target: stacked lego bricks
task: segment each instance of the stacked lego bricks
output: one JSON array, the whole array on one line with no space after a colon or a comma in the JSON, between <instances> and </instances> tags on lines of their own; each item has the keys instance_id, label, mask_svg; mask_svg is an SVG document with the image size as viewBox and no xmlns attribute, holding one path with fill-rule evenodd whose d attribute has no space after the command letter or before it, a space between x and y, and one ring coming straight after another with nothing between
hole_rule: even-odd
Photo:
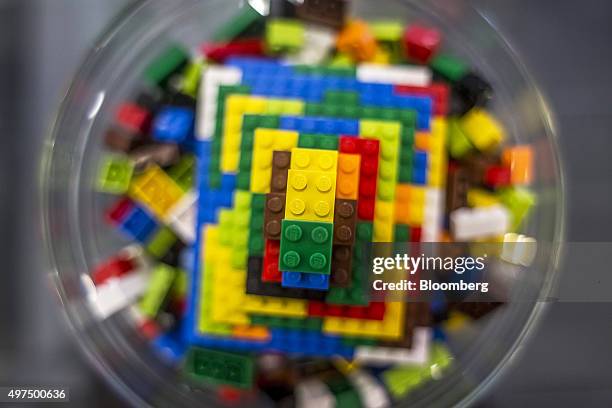
<instances>
[{"instance_id":1,"label":"stacked lego bricks","mask_svg":"<svg viewBox=\"0 0 612 408\"><path fill-rule=\"evenodd\" d=\"M532 149L528 146L508 146L503 127L487 110L493 95L491 86L456 57L441 53L441 35L436 29L420 25L345 20L348 4L332 0L333 7L321 13L321 2L306 0L291 12L297 18L262 17L248 8L214 40L190 53L179 45L170 47L149 64L143 75L148 88L132 101L122 104L104 138L110 153L102 159L98 190L120 196L106 210L107 221L135 243L100 264L92 274L97 295L92 307L101 320L125 309L135 319L141 332L163 356L198 381L223 386L218 391L226 396L256 387L275 400L293 398L303 405L334 402L344 406L385 406L394 398L403 397L453 360L444 342L445 330L494 310L498 305L372 301L368 249L375 242L420 242L481 241L500 242L506 233L518 231L535 199L525 187L532 178Z\"/></svg>"}]
</instances>

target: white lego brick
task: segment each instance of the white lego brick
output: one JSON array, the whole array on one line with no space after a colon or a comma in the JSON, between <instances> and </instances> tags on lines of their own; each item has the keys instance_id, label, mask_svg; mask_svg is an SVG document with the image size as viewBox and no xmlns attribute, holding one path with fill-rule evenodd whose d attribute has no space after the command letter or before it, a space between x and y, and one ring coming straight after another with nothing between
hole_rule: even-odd
<instances>
[{"instance_id":1,"label":"white lego brick","mask_svg":"<svg viewBox=\"0 0 612 408\"><path fill-rule=\"evenodd\" d=\"M298 383L295 389L296 403L296 408L334 408L336 404L335 398L324 383L316 379L309 379Z\"/></svg>"},{"instance_id":2,"label":"white lego brick","mask_svg":"<svg viewBox=\"0 0 612 408\"><path fill-rule=\"evenodd\" d=\"M508 231L510 223L510 216L506 208L500 204L486 207L470 209L471 208L461 208L454 211L450 214L450 225L453 236L456 241L466 241L474 239L485 238L503 235Z\"/></svg>"},{"instance_id":3,"label":"white lego brick","mask_svg":"<svg viewBox=\"0 0 612 408\"><path fill-rule=\"evenodd\" d=\"M164 221L168 224L173 231L187 244L194 244L196 237L196 229L198 196L196 192L192 190L183 195L183 196L168 212Z\"/></svg>"},{"instance_id":4,"label":"white lego brick","mask_svg":"<svg viewBox=\"0 0 612 408\"><path fill-rule=\"evenodd\" d=\"M113 278L96 288L88 294L88 300L95 315L102 320L131 305L141 296L142 296L147 288L150 276L148 270L137 270L119 278Z\"/></svg>"},{"instance_id":5,"label":"white lego brick","mask_svg":"<svg viewBox=\"0 0 612 408\"><path fill-rule=\"evenodd\" d=\"M359 370L355 370L349 374L349 379L353 384L360 398L362 404L364 408L385 408L390 406L390 400L382 385L370 375L363 371Z\"/></svg>"},{"instance_id":6,"label":"white lego brick","mask_svg":"<svg viewBox=\"0 0 612 408\"><path fill-rule=\"evenodd\" d=\"M334 48L335 44L335 34L333 30L324 27L313 25L306 25L304 33L304 46L296 54L288 56L284 61L291 64L320 64L327 58Z\"/></svg>"},{"instance_id":7,"label":"white lego brick","mask_svg":"<svg viewBox=\"0 0 612 408\"><path fill-rule=\"evenodd\" d=\"M363 63L358 65L357 70L357 78L359 81L373 83L381 83L399 85L419 86L422 87L430 85L432 76L430 68L422 66L391 66L368 63Z\"/></svg>"},{"instance_id":8,"label":"white lego brick","mask_svg":"<svg viewBox=\"0 0 612 408\"><path fill-rule=\"evenodd\" d=\"M412 348L408 349L404 348L380 347L374 346L360 346L355 349L355 361L371 365L403 364L404 365L425 365L429 360L430 349L432 340L432 331L430 328L416 327L413 333L413 337Z\"/></svg>"},{"instance_id":9,"label":"white lego brick","mask_svg":"<svg viewBox=\"0 0 612 408\"><path fill-rule=\"evenodd\" d=\"M504 241L500 258L505 261L512 264L526 266L530 266L535 258L537 250L537 241L533 238L518 234L512 233L504 234Z\"/></svg>"},{"instance_id":10,"label":"white lego brick","mask_svg":"<svg viewBox=\"0 0 612 408\"><path fill-rule=\"evenodd\" d=\"M422 229L422 242L439 242L443 226L444 208L445 203L444 202L445 193L442 189L430 187L426 189L425 196L424 219Z\"/></svg>"},{"instance_id":11,"label":"white lego brick","mask_svg":"<svg viewBox=\"0 0 612 408\"><path fill-rule=\"evenodd\" d=\"M239 68L222 66L211 65L203 69L198 101L198 106L197 129L196 136L198 140L211 140L215 130L219 88L222 85L237 85L241 83L242 77L242 72Z\"/></svg>"}]
</instances>

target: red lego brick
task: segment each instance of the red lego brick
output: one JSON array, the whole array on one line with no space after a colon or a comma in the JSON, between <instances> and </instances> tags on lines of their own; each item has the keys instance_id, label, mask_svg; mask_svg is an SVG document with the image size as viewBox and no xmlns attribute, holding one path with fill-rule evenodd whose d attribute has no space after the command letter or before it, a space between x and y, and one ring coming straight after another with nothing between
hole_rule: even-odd
<instances>
[{"instance_id":1,"label":"red lego brick","mask_svg":"<svg viewBox=\"0 0 612 408\"><path fill-rule=\"evenodd\" d=\"M312 317L339 317L369 320L383 320L385 312L385 302L372 302L367 306L351 306L333 305L322 302L310 301L308 305L308 314Z\"/></svg>"},{"instance_id":2,"label":"red lego brick","mask_svg":"<svg viewBox=\"0 0 612 408\"><path fill-rule=\"evenodd\" d=\"M372 221L374 218L379 158L380 143L379 140L355 138L355 137L341 136L339 144L339 151L342 153L359 154L361 158L359 188L358 203L358 216L359 220Z\"/></svg>"},{"instance_id":3,"label":"red lego brick","mask_svg":"<svg viewBox=\"0 0 612 408\"><path fill-rule=\"evenodd\" d=\"M119 125L127 131L139 134L146 134L150 128L152 117L150 113L144 108L132 103L125 103L120 105L116 113L116 117L115 118L118 125Z\"/></svg>"},{"instance_id":4,"label":"red lego brick","mask_svg":"<svg viewBox=\"0 0 612 408\"><path fill-rule=\"evenodd\" d=\"M436 53L440 46L442 38L440 32L433 28L418 24L414 24L407 28L404 34L404 44L407 57L412 60L420 63L427 64Z\"/></svg>"},{"instance_id":5,"label":"red lego brick","mask_svg":"<svg viewBox=\"0 0 612 408\"><path fill-rule=\"evenodd\" d=\"M282 274L279 268L280 245L280 241L274 240L266 240L265 248L264 252L263 269L261 281L265 282L282 282Z\"/></svg>"},{"instance_id":6,"label":"red lego brick","mask_svg":"<svg viewBox=\"0 0 612 408\"><path fill-rule=\"evenodd\" d=\"M511 185L511 179L512 173L509 167L495 165L487 168L485 172L484 179L484 184L489 187L494 188L498 188L507 186Z\"/></svg>"},{"instance_id":7,"label":"red lego brick","mask_svg":"<svg viewBox=\"0 0 612 408\"><path fill-rule=\"evenodd\" d=\"M434 115L439 116L447 116L449 109L450 87L444 83L436 82L426 87L422 87L406 85L396 85L393 91L398 94L408 94L418 96L428 96L432 98Z\"/></svg>"},{"instance_id":8,"label":"red lego brick","mask_svg":"<svg viewBox=\"0 0 612 408\"><path fill-rule=\"evenodd\" d=\"M134 262L130 259L117 256L108 260L97 267L94 270L91 277L93 282L96 286L102 284L110 279L122 276L135 269Z\"/></svg>"},{"instance_id":9,"label":"red lego brick","mask_svg":"<svg viewBox=\"0 0 612 408\"><path fill-rule=\"evenodd\" d=\"M236 56L263 56L265 51L263 42L261 39L253 38L251 39L240 39L232 41L228 43L208 43L203 45L201 49L202 53L210 60L221 63L225 62L226 59Z\"/></svg>"},{"instance_id":10,"label":"red lego brick","mask_svg":"<svg viewBox=\"0 0 612 408\"><path fill-rule=\"evenodd\" d=\"M123 197L111 206L106 212L106 219L109 223L113 225L117 225L121 224L126 215L132 210L133 204L131 200L127 197Z\"/></svg>"},{"instance_id":11,"label":"red lego brick","mask_svg":"<svg viewBox=\"0 0 612 408\"><path fill-rule=\"evenodd\" d=\"M410 231L410 242L416 243L421 242L422 230L422 228L420 227L412 227Z\"/></svg>"},{"instance_id":12,"label":"red lego brick","mask_svg":"<svg viewBox=\"0 0 612 408\"><path fill-rule=\"evenodd\" d=\"M147 320L142 321L138 327L139 332L145 339L149 340L153 340L160 335L161 329L158 323L154 320L150 319L145 319Z\"/></svg>"}]
</instances>

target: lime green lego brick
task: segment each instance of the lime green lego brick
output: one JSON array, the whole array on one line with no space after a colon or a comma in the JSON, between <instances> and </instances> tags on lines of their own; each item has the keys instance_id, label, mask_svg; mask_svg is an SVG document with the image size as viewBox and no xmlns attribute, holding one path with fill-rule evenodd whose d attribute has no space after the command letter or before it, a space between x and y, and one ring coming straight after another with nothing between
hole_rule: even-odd
<instances>
[{"instance_id":1,"label":"lime green lego brick","mask_svg":"<svg viewBox=\"0 0 612 408\"><path fill-rule=\"evenodd\" d=\"M249 233L249 227L251 220L251 209L252 195L248 192L237 190L234 199L233 219L232 250L233 254L231 264L232 268L246 270L248 255Z\"/></svg>"},{"instance_id":2,"label":"lime green lego brick","mask_svg":"<svg viewBox=\"0 0 612 408\"><path fill-rule=\"evenodd\" d=\"M196 160L194 155L190 154L184 154L178 163L170 168L167 172L168 174L176 183L183 191L187 192L194 187L194 177Z\"/></svg>"},{"instance_id":3,"label":"lime green lego brick","mask_svg":"<svg viewBox=\"0 0 612 408\"><path fill-rule=\"evenodd\" d=\"M177 274L176 269L166 264L158 264L153 270L150 277L146 291L139 303L139 310L146 316L153 319L157 316L167 299Z\"/></svg>"},{"instance_id":4,"label":"lime green lego brick","mask_svg":"<svg viewBox=\"0 0 612 408\"><path fill-rule=\"evenodd\" d=\"M321 331L322 327L322 319L318 318L312 318L308 317L299 319L276 316L256 315L250 315L251 320L251 324L265 326L271 328L292 329L314 331Z\"/></svg>"},{"instance_id":5,"label":"lime green lego brick","mask_svg":"<svg viewBox=\"0 0 612 408\"><path fill-rule=\"evenodd\" d=\"M265 41L267 49L272 52L281 52L286 51L290 52L298 50L304 46L304 42L305 28L303 23L298 20L279 18L268 20L266 27L265 37Z\"/></svg>"},{"instance_id":6,"label":"lime green lego brick","mask_svg":"<svg viewBox=\"0 0 612 408\"><path fill-rule=\"evenodd\" d=\"M228 21L222 23L218 29L212 34L212 40L216 42L226 42L233 39L251 26L264 19L264 16L263 16L246 2L244 2L244 6L239 10L239 12Z\"/></svg>"},{"instance_id":7,"label":"lime green lego brick","mask_svg":"<svg viewBox=\"0 0 612 408\"><path fill-rule=\"evenodd\" d=\"M219 212L219 221L218 225L219 231L219 244L227 247L231 247L233 241L234 223L234 212L230 209L222 208Z\"/></svg>"},{"instance_id":8,"label":"lime green lego brick","mask_svg":"<svg viewBox=\"0 0 612 408\"><path fill-rule=\"evenodd\" d=\"M404 25L401 21L387 20L382 20L380 21L374 21L369 23L370 28L373 34L377 41L384 42L399 42L402 38L404 30Z\"/></svg>"},{"instance_id":9,"label":"lime green lego brick","mask_svg":"<svg viewBox=\"0 0 612 408\"><path fill-rule=\"evenodd\" d=\"M202 280L200 289L201 293L198 303L199 307L198 330L200 334L208 335L229 336L232 332L231 326L226 324L216 322L211 318L212 312L213 290L214 276L216 268L212 262L204 262L204 271L201 271L200 276Z\"/></svg>"},{"instance_id":10,"label":"lime green lego brick","mask_svg":"<svg viewBox=\"0 0 612 408\"><path fill-rule=\"evenodd\" d=\"M457 57L445 54L439 54L430 61L430 66L434 72L440 75L451 82L456 82L458 81L469 72L469 68L467 64Z\"/></svg>"},{"instance_id":11,"label":"lime green lego brick","mask_svg":"<svg viewBox=\"0 0 612 408\"><path fill-rule=\"evenodd\" d=\"M330 90L325 93L323 102L327 104L327 103L341 105L346 105L346 104L354 106L359 104L359 95L357 92L347 91L338 91Z\"/></svg>"},{"instance_id":12,"label":"lime green lego brick","mask_svg":"<svg viewBox=\"0 0 612 408\"><path fill-rule=\"evenodd\" d=\"M184 94L188 95L194 98L198 98L198 91L203 70L206 65L202 57L198 57L189 63L185 69L183 75L180 86L180 91Z\"/></svg>"},{"instance_id":13,"label":"lime green lego brick","mask_svg":"<svg viewBox=\"0 0 612 408\"><path fill-rule=\"evenodd\" d=\"M176 277L172 286L171 291L171 296L174 298L184 298L187 296L189 288L189 278L188 274L185 270L180 268L176 268Z\"/></svg>"},{"instance_id":14,"label":"lime green lego brick","mask_svg":"<svg viewBox=\"0 0 612 408\"><path fill-rule=\"evenodd\" d=\"M298 140L298 147L303 148L315 149L328 150L338 150L339 140L337 135L313 134L300 134Z\"/></svg>"},{"instance_id":15,"label":"lime green lego brick","mask_svg":"<svg viewBox=\"0 0 612 408\"><path fill-rule=\"evenodd\" d=\"M162 83L172 74L185 65L189 58L189 52L179 45L172 45L150 62L144 70L144 78L152 84L157 85Z\"/></svg>"},{"instance_id":16,"label":"lime green lego brick","mask_svg":"<svg viewBox=\"0 0 612 408\"><path fill-rule=\"evenodd\" d=\"M178 239L174 233L167 227L161 227L149 241L146 246L146 250L149 254L155 258L160 259L164 257L168 252L176 243Z\"/></svg>"},{"instance_id":17,"label":"lime green lego brick","mask_svg":"<svg viewBox=\"0 0 612 408\"><path fill-rule=\"evenodd\" d=\"M347 54L343 53L338 53L332 57L328 62L328 67L336 69L342 69L353 70L353 72L356 72L355 62L351 56Z\"/></svg>"},{"instance_id":18,"label":"lime green lego brick","mask_svg":"<svg viewBox=\"0 0 612 408\"><path fill-rule=\"evenodd\" d=\"M244 115L243 119L240 152L239 169L237 179L237 187L242 190L248 191L250 189L250 185L252 161L252 156L254 140L254 133L257 128L276 129L279 127L279 115Z\"/></svg>"},{"instance_id":19,"label":"lime green lego brick","mask_svg":"<svg viewBox=\"0 0 612 408\"><path fill-rule=\"evenodd\" d=\"M248 250L249 256L263 256L265 243L264 236L264 221L265 205L266 199L265 194L253 194L251 201L251 216L249 226L249 239Z\"/></svg>"},{"instance_id":20,"label":"lime green lego brick","mask_svg":"<svg viewBox=\"0 0 612 408\"><path fill-rule=\"evenodd\" d=\"M523 224L533 206L536 204L536 198L535 194L525 188L517 187L500 190L499 197L502 203L508 210L511 216L511 232L520 232L521 225Z\"/></svg>"},{"instance_id":21,"label":"lime green lego brick","mask_svg":"<svg viewBox=\"0 0 612 408\"><path fill-rule=\"evenodd\" d=\"M98 179L96 185L96 189L101 192L116 194L122 194L128 191L134 170L134 165L130 158L118 156L106 156L102 159Z\"/></svg>"},{"instance_id":22,"label":"lime green lego brick","mask_svg":"<svg viewBox=\"0 0 612 408\"><path fill-rule=\"evenodd\" d=\"M474 147L469 139L465 134L461 128L459 122L457 118L453 118L448 120L448 148L450 156L456 159L459 159L465 156L474 149Z\"/></svg>"},{"instance_id":23,"label":"lime green lego brick","mask_svg":"<svg viewBox=\"0 0 612 408\"><path fill-rule=\"evenodd\" d=\"M327 303L344 305L365 306L369 304L369 298L367 288L367 283L369 275L367 264L369 262L367 249L373 238L373 224L368 222L358 222L355 249L353 252L352 277L351 284L345 288L341 288L331 287L326 298Z\"/></svg>"},{"instance_id":24,"label":"lime green lego brick","mask_svg":"<svg viewBox=\"0 0 612 408\"><path fill-rule=\"evenodd\" d=\"M200 380L208 384L215 385L225 385L243 389L249 389L253 387L255 371L255 366L254 359L251 355L235 353L199 348L191 348L188 353L184 369L189 376L195 380Z\"/></svg>"}]
</instances>

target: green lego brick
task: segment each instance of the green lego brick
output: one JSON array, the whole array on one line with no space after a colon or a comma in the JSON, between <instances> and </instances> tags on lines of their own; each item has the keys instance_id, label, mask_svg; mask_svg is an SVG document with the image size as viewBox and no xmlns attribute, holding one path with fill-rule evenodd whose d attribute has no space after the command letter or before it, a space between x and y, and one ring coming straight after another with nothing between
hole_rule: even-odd
<instances>
[{"instance_id":1,"label":"green lego brick","mask_svg":"<svg viewBox=\"0 0 612 408\"><path fill-rule=\"evenodd\" d=\"M176 269L166 264L160 263L153 270L150 277L146 291L139 303L139 310L146 316L150 318L154 318L157 316L167 299L177 274Z\"/></svg>"},{"instance_id":2,"label":"green lego brick","mask_svg":"<svg viewBox=\"0 0 612 408\"><path fill-rule=\"evenodd\" d=\"M180 90L182 93L190 96L194 98L198 98L198 90L201 78L201 74L205 66L204 58L199 57L194 60L188 64L183 73L183 76L181 81Z\"/></svg>"},{"instance_id":3,"label":"green lego brick","mask_svg":"<svg viewBox=\"0 0 612 408\"><path fill-rule=\"evenodd\" d=\"M249 256L263 256L265 243L264 238L264 223L265 201L266 201L265 194L253 194L251 201L251 216L249 226L249 235L248 252Z\"/></svg>"},{"instance_id":4,"label":"green lego brick","mask_svg":"<svg viewBox=\"0 0 612 408\"><path fill-rule=\"evenodd\" d=\"M167 173L176 183L182 190L186 192L194 187L194 180L195 166L196 160L194 155L190 154L184 154L178 163L170 168Z\"/></svg>"},{"instance_id":5,"label":"green lego brick","mask_svg":"<svg viewBox=\"0 0 612 408\"><path fill-rule=\"evenodd\" d=\"M409 242L410 240L410 228L408 225L402 224L396 224L395 229L395 242Z\"/></svg>"},{"instance_id":6,"label":"green lego brick","mask_svg":"<svg viewBox=\"0 0 612 408\"><path fill-rule=\"evenodd\" d=\"M524 221L527 217L531 209L536 203L536 199L535 194L524 188L519 187L510 188L501 190L499 194L500 200L510 213L511 217L511 231L516 232L520 232L520 228Z\"/></svg>"},{"instance_id":7,"label":"green lego brick","mask_svg":"<svg viewBox=\"0 0 612 408\"><path fill-rule=\"evenodd\" d=\"M314 134L300 134L298 140L298 147L303 148L315 149L328 150L337 150L339 143L339 139L336 135Z\"/></svg>"},{"instance_id":8,"label":"green lego brick","mask_svg":"<svg viewBox=\"0 0 612 408\"><path fill-rule=\"evenodd\" d=\"M298 20L278 18L268 20L266 27L265 40L267 49L271 52L292 52L298 50L303 47L305 31L304 24Z\"/></svg>"},{"instance_id":9,"label":"green lego brick","mask_svg":"<svg viewBox=\"0 0 612 408\"><path fill-rule=\"evenodd\" d=\"M448 148L450 156L456 159L462 158L468 153L474 149L474 147L469 139L465 134L461 128L459 122L457 118L453 118L448 120Z\"/></svg>"},{"instance_id":10,"label":"green lego brick","mask_svg":"<svg viewBox=\"0 0 612 408\"><path fill-rule=\"evenodd\" d=\"M114 194L122 194L128 191L134 170L134 165L132 161L126 157L116 156L105 156L102 160L96 187L98 191Z\"/></svg>"},{"instance_id":11,"label":"green lego brick","mask_svg":"<svg viewBox=\"0 0 612 408\"><path fill-rule=\"evenodd\" d=\"M402 22L398 21L388 20L383 20L379 21L370 22L369 26L373 34L377 41L384 42L399 42L402 38L404 30L404 26Z\"/></svg>"},{"instance_id":12,"label":"green lego brick","mask_svg":"<svg viewBox=\"0 0 612 408\"><path fill-rule=\"evenodd\" d=\"M189 52L179 45L172 45L154 59L151 62L144 70L144 79L154 85L161 85L174 73L178 71L188 62L189 56Z\"/></svg>"},{"instance_id":13,"label":"green lego brick","mask_svg":"<svg viewBox=\"0 0 612 408\"><path fill-rule=\"evenodd\" d=\"M372 223L366 222L358 222L355 248L353 252L352 277L351 283L348 287L344 288L331 287L326 298L327 302L333 304L359 306L367 306L369 302L367 286L369 274L369 269L368 265L369 259L369 252L368 250L373 238L373 227Z\"/></svg>"},{"instance_id":14,"label":"green lego brick","mask_svg":"<svg viewBox=\"0 0 612 408\"><path fill-rule=\"evenodd\" d=\"M323 102L328 103L340 105L344 105L346 104L354 106L359 104L359 95L357 92L347 91L338 91L330 90L325 93Z\"/></svg>"},{"instance_id":15,"label":"green lego brick","mask_svg":"<svg viewBox=\"0 0 612 408\"><path fill-rule=\"evenodd\" d=\"M327 76L356 77L356 67L351 64L341 64L339 65L299 65L294 67L295 72L302 74L306 74Z\"/></svg>"},{"instance_id":16,"label":"green lego brick","mask_svg":"<svg viewBox=\"0 0 612 408\"><path fill-rule=\"evenodd\" d=\"M180 268L176 268L176 277L172 286L171 291L171 296L174 298L184 298L187 296L189 288L189 282L188 273L184 270Z\"/></svg>"},{"instance_id":17,"label":"green lego brick","mask_svg":"<svg viewBox=\"0 0 612 408\"><path fill-rule=\"evenodd\" d=\"M278 317L276 316L250 315L251 324L264 326L272 328L292 329L314 331L321 331L322 327L322 319L307 317L298 319L294 318Z\"/></svg>"},{"instance_id":18,"label":"green lego brick","mask_svg":"<svg viewBox=\"0 0 612 408\"><path fill-rule=\"evenodd\" d=\"M376 339L366 338L361 338L343 337L342 339L342 343L346 346L352 347L361 346L375 346L379 344L379 343Z\"/></svg>"},{"instance_id":19,"label":"green lego brick","mask_svg":"<svg viewBox=\"0 0 612 408\"><path fill-rule=\"evenodd\" d=\"M279 127L279 116L275 115L244 115L243 119L240 152L239 169L237 179L237 188L239 189L248 191L250 187L252 156L255 130L259 128L276 129Z\"/></svg>"},{"instance_id":20,"label":"green lego brick","mask_svg":"<svg viewBox=\"0 0 612 408\"><path fill-rule=\"evenodd\" d=\"M248 389L252 388L254 380L254 360L251 355L235 353L199 348L193 348L189 350L185 366L185 370L190 377L214 385L226 385L244 389Z\"/></svg>"},{"instance_id":21,"label":"green lego brick","mask_svg":"<svg viewBox=\"0 0 612 408\"><path fill-rule=\"evenodd\" d=\"M363 406L359 395L349 380L343 375L339 373L336 374L324 379L324 382L334 396L335 398L335 408L356 408Z\"/></svg>"},{"instance_id":22,"label":"green lego brick","mask_svg":"<svg viewBox=\"0 0 612 408\"><path fill-rule=\"evenodd\" d=\"M413 158L414 154L415 132L415 127L403 126L401 133L401 142L398 175L398 181L401 183L411 183L412 181Z\"/></svg>"},{"instance_id":23,"label":"green lego brick","mask_svg":"<svg viewBox=\"0 0 612 408\"><path fill-rule=\"evenodd\" d=\"M286 219L282 221L282 232L280 248L279 265L279 269L283 271L290 271L310 273L331 274L331 262L333 235L333 223L289 220Z\"/></svg>"},{"instance_id":24,"label":"green lego brick","mask_svg":"<svg viewBox=\"0 0 612 408\"><path fill-rule=\"evenodd\" d=\"M164 257L176 243L178 239L174 233L167 227L161 227L149 241L146 246L146 250L149 254L155 258L160 259Z\"/></svg>"},{"instance_id":25,"label":"green lego brick","mask_svg":"<svg viewBox=\"0 0 612 408\"><path fill-rule=\"evenodd\" d=\"M253 25L264 19L264 17L260 13L245 2L245 5L239 11L239 12L228 21L223 23L212 35L212 40L216 42L226 42L232 40Z\"/></svg>"},{"instance_id":26,"label":"green lego brick","mask_svg":"<svg viewBox=\"0 0 612 408\"><path fill-rule=\"evenodd\" d=\"M246 270L248 256L249 234L248 230L251 219L251 193L243 191L237 190L235 194L234 202L233 217L232 250L233 254L232 259L232 267L236 269L242 269Z\"/></svg>"},{"instance_id":27,"label":"green lego brick","mask_svg":"<svg viewBox=\"0 0 612 408\"><path fill-rule=\"evenodd\" d=\"M429 63L432 70L446 79L451 82L457 82L470 71L468 65L458 58L447 54L439 54Z\"/></svg>"}]
</instances>

